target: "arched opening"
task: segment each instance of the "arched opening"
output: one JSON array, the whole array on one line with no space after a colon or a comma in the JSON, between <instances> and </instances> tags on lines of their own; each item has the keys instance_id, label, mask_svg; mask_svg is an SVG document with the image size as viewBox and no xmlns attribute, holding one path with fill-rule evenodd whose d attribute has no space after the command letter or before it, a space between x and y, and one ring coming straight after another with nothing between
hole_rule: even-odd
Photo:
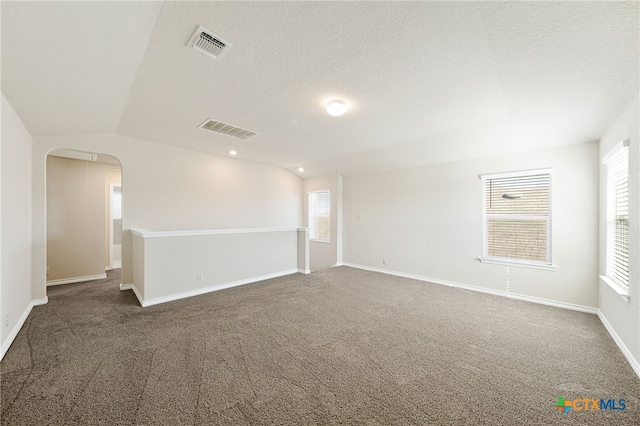
<instances>
[{"instance_id":1,"label":"arched opening","mask_svg":"<svg viewBox=\"0 0 640 426\"><path fill-rule=\"evenodd\" d=\"M112 156L69 150L56 150L49 153L46 160L46 274L47 288L58 285L103 280L116 281L121 284L121 257L120 250L122 227L122 201L121 194L122 172L119 160Z\"/></svg>"}]
</instances>

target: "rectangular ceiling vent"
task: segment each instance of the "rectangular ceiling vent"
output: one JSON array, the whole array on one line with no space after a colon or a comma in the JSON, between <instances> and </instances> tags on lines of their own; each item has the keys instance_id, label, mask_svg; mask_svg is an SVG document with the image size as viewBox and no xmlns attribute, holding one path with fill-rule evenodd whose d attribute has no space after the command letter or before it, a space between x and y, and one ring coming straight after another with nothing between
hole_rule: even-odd
<instances>
[{"instance_id":1,"label":"rectangular ceiling vent","mask_svg":"<svg viewBox=\"0 0 640 426\"><path fill-rule=\"evenodd\" d=\"M220 58L231 46L231 45L205 28L199 26L189 41L188 46L191 46L195 51L204 55L211 59L216 60Z\"/></svg>"},{"instance_id":2,"label":"rectangular ceiling vent","mask_svg":"<svg viewBox=\"0 0 640 426\"><path fill-rule=\"evenodd\" d=\"M208 119L198 127L210 131L233 137L239 139L246 140L252 137L257 135L257 133L228 124L210 119Z\"/></svg>"}]
</instances>

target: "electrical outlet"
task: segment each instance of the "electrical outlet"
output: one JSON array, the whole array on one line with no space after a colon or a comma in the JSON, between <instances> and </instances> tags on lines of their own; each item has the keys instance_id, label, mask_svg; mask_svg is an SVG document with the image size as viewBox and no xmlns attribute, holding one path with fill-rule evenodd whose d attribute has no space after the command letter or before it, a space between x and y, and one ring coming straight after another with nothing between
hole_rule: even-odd
<instances>
[{"instance_id":1,"label":"electrical outlet","mask_svg":"<svg viewBox=\"0 0 640 426\"><path fill-rule=\"evenodd\" d=\"M387 260L388 259L384 258L382 260L383 265L387 265Z\"/></svg>"},{"instance_id":2,"label":"electrical outlet","mask_svg":"<svg viewBox=\"0 0 640 426\"><path fill-rule=\"evenodd\" d=\"M197 282L199 282L203 281L203 274L197 274Z\"/></svg>"},{"instance_id":3,"label":"electrical outlet","mask_svg":"<svg viewBox=\"0 0 640 426\"><path fill-rule=\"evenodd\" d=\"M8 327L9 323L9 315L7 314L5 318L5 327Z\"/></svg>"}]
</instances>

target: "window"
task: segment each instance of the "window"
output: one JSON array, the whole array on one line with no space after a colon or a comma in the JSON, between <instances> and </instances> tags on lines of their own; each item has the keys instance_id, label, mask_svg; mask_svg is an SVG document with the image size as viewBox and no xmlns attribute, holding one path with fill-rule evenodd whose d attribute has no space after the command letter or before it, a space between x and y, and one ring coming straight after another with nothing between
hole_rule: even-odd
<instances>
[{"instance_id":1,"label":"window","mask_svg":"<svg viewBox=\"0 0 640 426\"><path fill-rule=\"evenodd\" d=\"M321 191L309 192L309 216L310 240L329 242L330 238L330 209L331 199L329 190L325 190Z\"/></svg>"},{"instance_id":2,"label":"window","mask_svg":"<svg viewBox=\"0 0 640 426\"><path fill-rule=\"evenodd\" d=\"M481 176L483 188L483 255L480 261L492 263L502 263L551 269L551 169L531 171L486 175Z\"/></svg>"},{"instance_id":3,"label":"window","mask_svg":"<svg viewBox=\"0 0 640 426\"><path fill-rule=\"evenodd\" d=\"M607 222L606 271L605 281L613 287L618 287L619 293L628 295L629 277L629 231L628 198L628 139L621 142L606 155L603 160L606 167L606 185Z\"/></svg>"}]
</instances>

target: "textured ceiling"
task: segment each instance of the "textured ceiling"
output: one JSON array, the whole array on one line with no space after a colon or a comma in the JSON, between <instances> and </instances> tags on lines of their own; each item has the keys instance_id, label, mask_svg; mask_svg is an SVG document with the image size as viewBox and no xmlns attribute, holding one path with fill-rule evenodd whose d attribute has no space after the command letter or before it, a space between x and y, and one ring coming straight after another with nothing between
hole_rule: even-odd
<instances>
[{"instance_id":1,"label":"textured ceiling","mask_svg":"<svg viewBox=\"0 0 640 426\"><path fill-rule=\"evenodd\" d=\"M75 2L2 2L0 6L2 15L1 39L2 45L2 90L33 136L93 133L112 133L116 131L161 6L157 3L131 2L93 3Z\"/></svg>"},{"instance_id":2,"label":"textured ceiling","mask_svg":"<svg viewBox=\"0 0 640 426\"><path fill-rule=\"evenodd\" d=\"M307 177L328 173L355 174L582 142L599 138L612 117L639 92L638 2L103 2L2 2L2 90L34 136L93 133L114 133L220 155L233 148L239 152L238 158L292 169L303 166ZM233 45L219 61L212 61L185 46L198 24L205 27ZM209 117L257 132L258 136L244 142L196 128ZM334 96L345 100L350 109L340 118L327 116L323 105Z\"/></svg>"}]
</instances>

